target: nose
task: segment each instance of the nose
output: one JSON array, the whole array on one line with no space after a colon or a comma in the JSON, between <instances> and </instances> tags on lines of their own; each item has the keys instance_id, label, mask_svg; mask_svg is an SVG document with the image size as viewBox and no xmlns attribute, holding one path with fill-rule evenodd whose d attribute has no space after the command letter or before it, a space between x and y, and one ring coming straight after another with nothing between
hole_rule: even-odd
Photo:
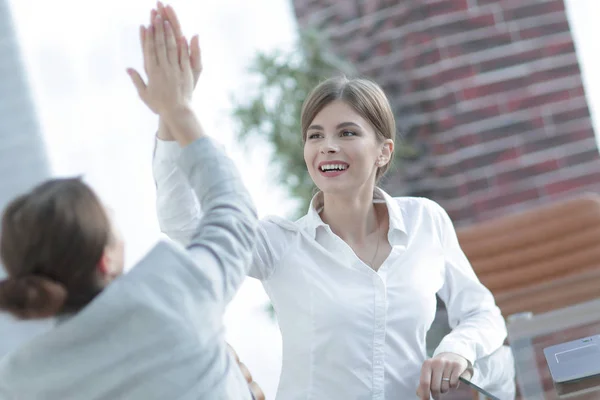
<instances>
[{"instance_id":1,"label":"nose","mask_svg":"<svg viewBox=\"0 0 600 400\"><path fill-rule=\"evenodd\" d=\"M322 154L333 154L338 152L339 151L339 147L337 144L330 140L324 140L321 146L320 150Z\"/></svg>"}]
</instances>

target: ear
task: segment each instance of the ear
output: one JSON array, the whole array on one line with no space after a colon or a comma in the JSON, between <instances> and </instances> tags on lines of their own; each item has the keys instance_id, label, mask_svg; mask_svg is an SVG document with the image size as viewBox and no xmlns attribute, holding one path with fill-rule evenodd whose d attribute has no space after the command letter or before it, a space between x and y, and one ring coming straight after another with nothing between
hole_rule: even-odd
<instances>
[{"instance_id":1,"label":"ear","mask_svg":"<svg viewBox=\"0 0 600 400\"><path fill-rule=\"evenodd\" d=\"M394 141L390 139L385 139L382 144L381 153L378 159L378 166L383 166L389 163L391 159L394 152Z\"/></svg>"},{"instance_id":2,"label":"ear","mask_svg":"<svg viewBox=\"0 0 600 400\"><path fill-rule=\"evenodd\" d=\"M104 278L110 275L111 275L111 265L110 258L106 250L106 248L97 264L97 271L102 278Z\"/></svg>"}]
</instances>

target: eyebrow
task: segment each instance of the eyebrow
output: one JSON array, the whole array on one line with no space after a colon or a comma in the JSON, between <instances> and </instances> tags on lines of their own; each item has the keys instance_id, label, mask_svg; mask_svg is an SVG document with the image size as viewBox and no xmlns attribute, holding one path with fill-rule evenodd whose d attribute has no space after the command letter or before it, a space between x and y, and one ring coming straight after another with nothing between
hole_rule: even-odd
<instances>
[{"instance_id":1,"label":"eyebrow","mask_svg":"<svg viewBox=\"0 0 600 400\"><path fill-rule=\"evenodd\" d=\"M342 122L336 126L336 129L340 129L346 127L355 127L360 129L360 126L355 123L351 122ZM320 125L310 125L307 130L324 130L324 128Z\"/></svg>"}]
</instances>

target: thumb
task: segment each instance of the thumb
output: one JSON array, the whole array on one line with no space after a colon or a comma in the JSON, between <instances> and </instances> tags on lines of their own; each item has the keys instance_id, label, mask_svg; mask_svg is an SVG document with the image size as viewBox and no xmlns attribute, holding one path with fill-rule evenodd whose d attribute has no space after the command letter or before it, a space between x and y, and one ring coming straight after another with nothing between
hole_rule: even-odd
<instances>
[{"instance_id":1,"label":"thumb","mask_svg":"<svg viewBox=\"0 0 600 400\"><path fill-rule=\"evenodd\" d=\"M146 90L146 85L140 75L137 71L131 68L127 68L127 72L131 79L140 97L142 97Z\"/></svg>"}]
</instances>

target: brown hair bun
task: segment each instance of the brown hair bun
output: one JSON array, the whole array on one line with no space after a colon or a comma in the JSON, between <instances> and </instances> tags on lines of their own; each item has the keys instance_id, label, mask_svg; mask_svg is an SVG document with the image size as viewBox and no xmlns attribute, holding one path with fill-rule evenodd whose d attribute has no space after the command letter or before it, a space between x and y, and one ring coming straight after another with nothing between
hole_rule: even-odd
<instances>
[{"instance_id":1,"label":"brown hair bun","mask_svg":"<svg viewBox=\"0 0 600 400\"><path fill-rule=\"evenodd\" d=\"M31 275L27 276L10 278L0 281L0 309L9 313L19 319L35 319L51 317L57 315L63 307L67 298L67 290L62 284L40 276Z\"/></svg>"}]
</instances>

